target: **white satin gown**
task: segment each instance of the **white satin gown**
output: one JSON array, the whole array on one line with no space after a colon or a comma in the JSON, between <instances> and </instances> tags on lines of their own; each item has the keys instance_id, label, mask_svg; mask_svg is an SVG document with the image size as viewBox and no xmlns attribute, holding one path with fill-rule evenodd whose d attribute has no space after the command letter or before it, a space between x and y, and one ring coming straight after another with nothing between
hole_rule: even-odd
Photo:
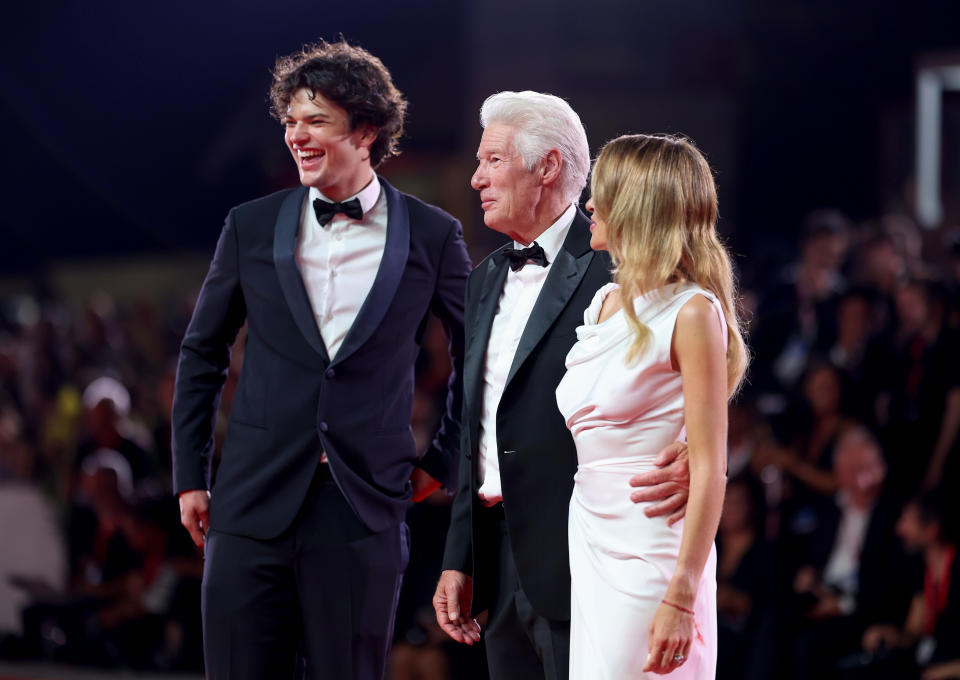
<instances>
[{"instance_id":1,"label":"white satin gown","mask_svg":"<svg viewBox=\"0 0 960 680\"><path fill-rule=\"evenodd\" d=\"M634 474L654 468L654 459L660 450L683 436L684 406L680 375L671 365L671 340L679 309L696 294L709 298L723 320L722 310L715 296L691 283L671 284L634 300L638 318L652 330L651 342L638 360L628 366L624 359L634 337L622 310L597 324L603 300L618 285L611 282L598 291L577 330L578 339L566 358L567 372L557 388L557 403L575 440L579 463L569 510L569 541L572 582L570 680L621 680L637 678L665 678L707 680L714 678L717 657L715 549L711 549L699 586L694 607L694 639L686 662L667 675L644 674L650 625L667 589L678 559L683 521L668 527L665 517L646 518L643 505L631 502L629 480Z\"/></svg>"}]
</instances>

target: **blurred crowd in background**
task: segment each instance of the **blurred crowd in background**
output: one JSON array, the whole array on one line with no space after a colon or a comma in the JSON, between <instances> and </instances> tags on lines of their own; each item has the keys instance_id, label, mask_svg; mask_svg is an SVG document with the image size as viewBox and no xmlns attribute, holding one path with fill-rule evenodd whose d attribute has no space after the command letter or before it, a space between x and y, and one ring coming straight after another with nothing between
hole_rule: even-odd
<instances>
[{"instance_id":1,"label":"blurred crowd in background","mask_svg":"<svg viewBox=\"0 0 960 680\"><path fill-rule=\"evenodd\" d=\"M855 224L837 210L817 210L796 227L800 242L769 253L738 254L744 311L753 358L748 384L730 407L728 486L718 538L719 679L774 678L960 678L960 561L955 558L960 502L960 234L922 231L902 214ZM0 299L0 635L0 658L181 671L203 668L199 612L202 557L182 528L170 480L170 411L178 344L191 314L191 299L145 300L121 307L105 294L94 296L80 309L42 292ZM458 647L437 628L430 602L439 570L451 499L440 491L409 511L413 553L401 597L389 677L399 680L486 678L482 647ZM422 448L433 434L448 376L447 341L439 324L432 324L422 344L412 428ZM225 425L244 351L240 334L223 394L219 432Z\"/></svg>"},{"instance_id":2,"label":"blurred crowd in background","mask_svg":"<svg viewBox=\"0 0 960 680\"><path fill-rule=\"evenodd\" d=\"M719 679L960 678L960 561L955 560L960 416L960 230L960 155L960 93L953 84L942 93L940 182L946 224L928 231L906 216L918 205L919 72L960 64L960 3L940 0L815 0L519 3L514 0L310 3L167 2L161 3L9 3L0 26L0 128L4 129L0 264L0 666L5 660L198 673L202 666L199 584L204 561L181 526L170 482L170 409L178 348L207 264L223 214L231 206L299 181L265 101L273 60L320 36L334 41L341 34L382 58L411 104L402 154L385 169L391 183L460 217L475 263L498 245L467 182L479 134L477 109L490 92L531 88L563 95L581 116L594 146L625 132L684 132L705 151L719 181L722 232L733 247L753 360L745 388L730 408L728 492L718 537ZM440 491L408 511L413 547L400 601L390 673L394 680L486 679L483 649L453 644L436 627L430 601L439 571L451 499ZM424 336L412 427L422 447L432 434L449 369L444 333L435 323ZM240 333L221 403L219 432L223 433L244 351ZM831 209L803 215L817 205L842 206L855 220Z\"/></svg>"}]
</instances>

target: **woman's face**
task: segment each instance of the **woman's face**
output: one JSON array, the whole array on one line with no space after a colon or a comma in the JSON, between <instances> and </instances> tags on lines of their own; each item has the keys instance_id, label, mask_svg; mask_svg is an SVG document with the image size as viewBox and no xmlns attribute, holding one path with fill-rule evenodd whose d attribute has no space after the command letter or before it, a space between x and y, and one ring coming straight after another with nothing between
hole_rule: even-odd
<instances>
[{"instance_id":1,"label":"woman's face","mask_svg":"<svg viewBox=\"0 0 960 680\"><path fill-rule=\"evenodd\" d=\"M590 245L593 250L608 250L606 226L601 216L597 212L592 198L586 202L585 206L592 216L590 225L591 235Z\"/></svg>"}]
</instances>

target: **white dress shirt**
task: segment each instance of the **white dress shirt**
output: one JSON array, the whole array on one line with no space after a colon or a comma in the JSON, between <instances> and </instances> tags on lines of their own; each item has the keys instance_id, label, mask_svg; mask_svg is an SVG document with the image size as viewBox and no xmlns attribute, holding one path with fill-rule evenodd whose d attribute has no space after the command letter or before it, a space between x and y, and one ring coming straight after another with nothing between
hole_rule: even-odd
<instances>
[{"instance_id":1,"label":"white dress shirt","mask_svg":"<svg viewBox=\"0 0 960 680\"><path fill-rule=\"evenodd\" d=\"M372 287L380 265L386 241L388 211L385 196L375 174L373 178L358 194L345 200L359 199L363 213L361 220L354 220L342 214L336 214L326 226L321 226L317 220L313 205L315 199L333 202L315 188L311 188L302 207L296 257L300 272L322 337L330 359L334 358Z\"/></svg>"},{"instance_id":2,"label":"white dress shirt","mask_svg":"<svg viewBox=\"0 0 960 680\"><path fill-rule=\"evenodd\" d=\"M873 508L862 509L855 506L842 491L836 499L841 511L841 515L834 544L824 569L823 580L824 584L840 592L839 605L846 615L855 611L856 597L859 587L859 572L862 552Z\"/></svg>"},{"instance_id":3,"label":"white dress shirt","mask_svg":"<svg viewBox=\"0 0 960 680\"><path fill-rule=\"evenodd\" d=\"M496 417L499 404L518 344L551 266L560 250L576 214L576 207L572 204L535 242L544 249L548 264L544 268L530 263L518 271L508 270L493 321L484 364L484 381L479 429L478 462L479 497L485 505L490 506L502 501L496 426ZM514 247L520 249L526 245L514 242Z\"/></svg>"}]
</instances>

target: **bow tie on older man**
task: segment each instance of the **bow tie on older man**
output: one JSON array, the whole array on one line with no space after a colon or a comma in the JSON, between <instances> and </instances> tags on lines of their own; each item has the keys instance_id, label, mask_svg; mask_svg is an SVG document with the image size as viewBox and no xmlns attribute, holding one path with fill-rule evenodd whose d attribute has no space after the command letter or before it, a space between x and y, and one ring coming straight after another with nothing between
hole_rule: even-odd
<instances>
[{"instance_id":1,"label":"bow tie on older man","mask_svg":"<svg viewBox=\"0 0 960 680\"><path fill-rule=\"evenodd\" d=\"M509 261L509 265L512 271L516 272L523 268L526 264L535 264L545 268L549 263L542 247L535 242L529 247L520 249L514 248L508 248L501 251L503 257Z\"/></svg>"},{"instance_id":2,"label":"bow tie on older man","mask_svg":"<svg viewBox=\"0 0 960 680\"><path fill-rule=\"evenodd\" d=\"M362 218L363 212L359 199L354 198L344 202L330 202L316 197L313 202L313 205L317 220L322 227L326 226L336 214L343 214L351 219L358 220Z\"/></svg>"}]
</instances>

